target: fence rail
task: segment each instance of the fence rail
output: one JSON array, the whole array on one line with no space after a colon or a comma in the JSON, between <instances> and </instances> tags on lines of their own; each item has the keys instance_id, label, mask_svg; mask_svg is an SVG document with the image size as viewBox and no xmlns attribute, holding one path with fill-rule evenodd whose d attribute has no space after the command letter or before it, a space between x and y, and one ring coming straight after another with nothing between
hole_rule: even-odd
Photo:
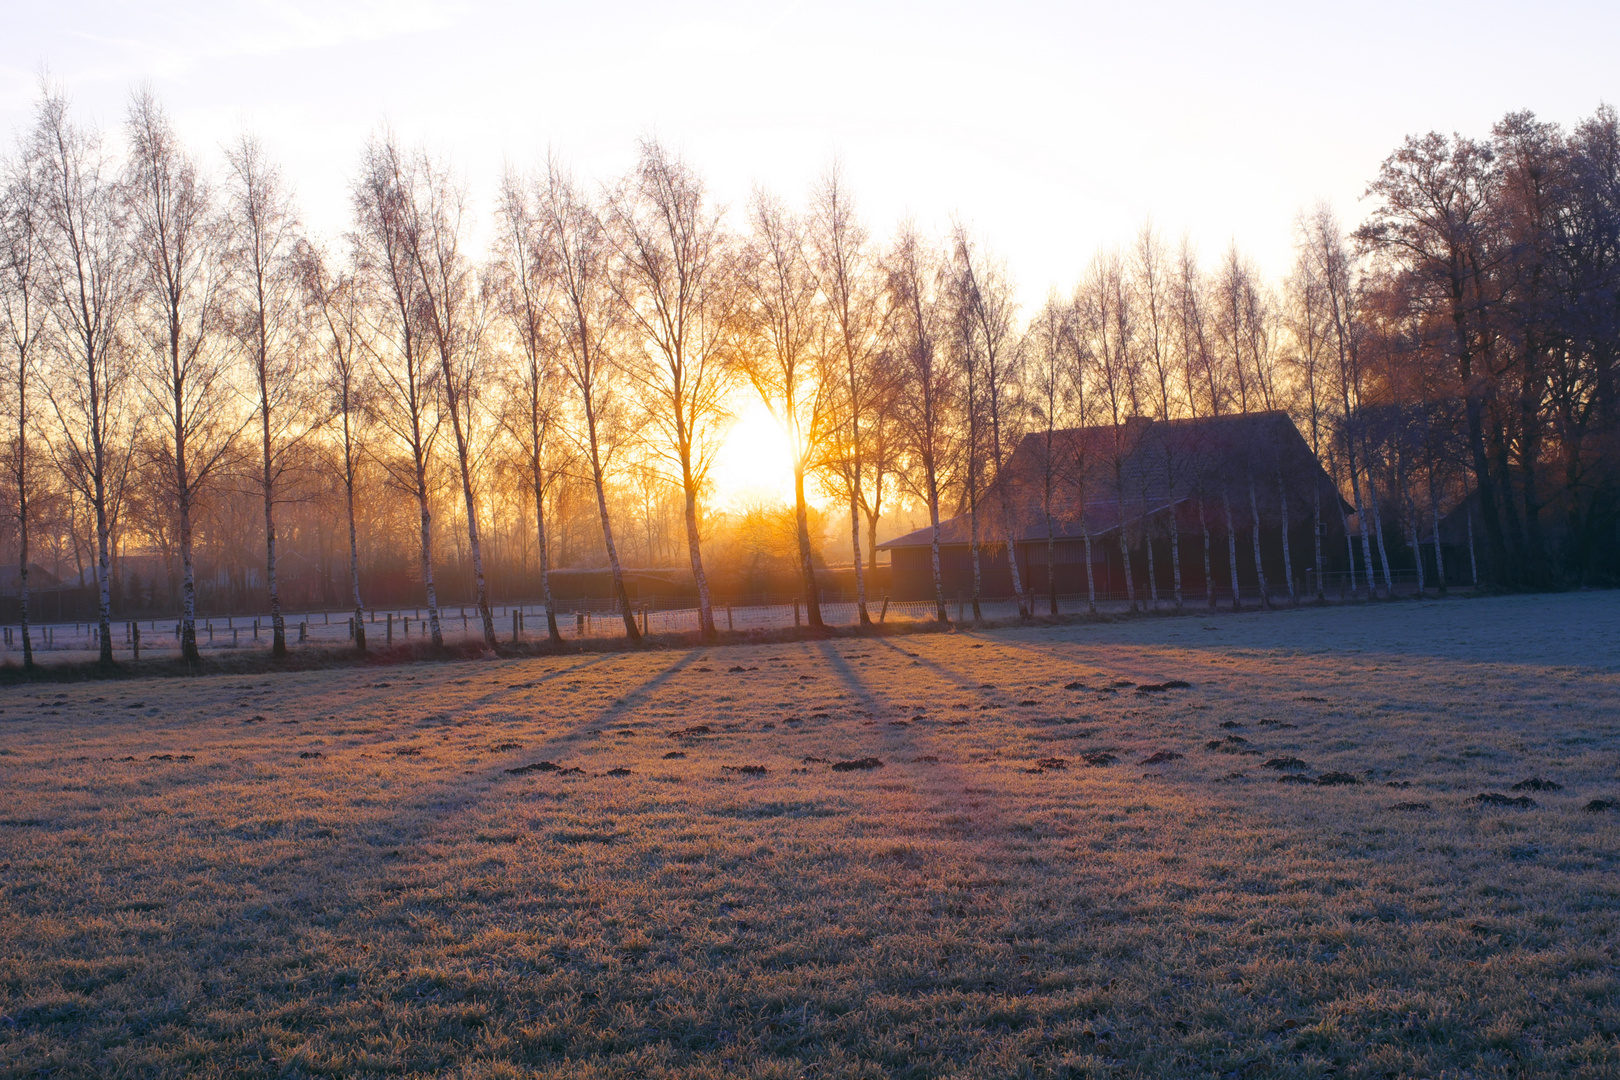
<instances>
[{"instance_id":1,"label":"fence rail","mask_svg":"<svg viewBox=\"0 0 1620 1080\"><path fill-rule=\"evenodd\" d=\"M776 630L806 624L809 613L796 597L745 597L756 602L715 605L716 627L732 631ZM269 648L272 637L270 617L237 615L197 620L198 649L215 651ZM570 601L557 609L558 631L567 640L625 637L624 620L615 600ZM131 656L139 643L139 656L153 657L178 654L180 625L176 618L113 622L114 655ZM95 622L29 624L33 650L59 660L93 656L99 651L99 631ZM285 615L288 647L341 646L352 640L349 611L320 610ZM383 646L419 640L430 633L426 607L404 607L365 613L368 645ZM699 611L689 601L646 599L631 608L639 629L650 635L699 630ZM537 602L520 602L493 608L497 639L504 642L542 638L547 634L544 606ZM936 617L935 601L873 599L867 605L872 618L886 622L928 621ZM459 606L439 610L441 633L449 643L482 640L482 629L475 609ZM1324 575L1323 592L1330 603L1351 603L1366 596L1365 576L1344 573ZM858 605L843 598L822 601L821 616L827 626L852 626L858 622ZM1378 596L1417 597L1416 571L1393 571L1389 590L1379 578ZM999 597L979 600L980 616L992 620L1017 618L1018 599ZM1131 608L1124 590L1097 590L1094 603L1098 612L1125 613ZM14 663L21 657L22 643L17 624L11 624L0 635L0 663ZM1173 612L1175 598L1162 589L1156 599L1144 588L1136 593L1137 610ZM1094 601L1087 593L1059 595L1058 614L1079 614L1089 611ZM959 596L946 598L947 616L959 620L972 618L972 599ZM1183 608L1194 611L1210 606L1210 595L1202 589L1183 593ZM1026 597L1037 616L1051 612L1050 597L1037 591ZM1258 587L1242 588L1237 602L1246 609L1260 606ZM1315 601L1315 582L1296 582L1295 596L1302 602ZM1233 607L1232 590L1216 586L1213 601L1224 610ZM1287 590L1272 588L1269 600L1278 607L1292 602ZM1435 595L1431 581L1423 595Z\"/></svg>"}]
</instances>

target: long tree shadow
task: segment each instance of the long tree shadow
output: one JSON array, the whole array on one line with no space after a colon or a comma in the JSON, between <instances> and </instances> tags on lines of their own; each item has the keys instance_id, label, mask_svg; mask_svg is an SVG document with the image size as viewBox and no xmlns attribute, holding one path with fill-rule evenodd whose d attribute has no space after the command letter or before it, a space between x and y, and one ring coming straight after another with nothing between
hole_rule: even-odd
<instances>
[{"instance_id":1,"label":"long tree shadow","mask_svg":"<svg viewBox=\"0 0 1620 1080\"><path fill-rule=\"evenodd\" d=\"M971 809L975 826L981 832L987 829L999 835L1010 833L999 812L983 813L984 807L969 808L968 790L972 785L972 778L953 762L935 760L929 763L928 777L932 782L928 785L933 794L946 800L955 811L967 812ZM868 686L858 673L831 644L824 642L819 646L825 661L837 674L844 686L859 699L871 714L887 711L893 704L891 699ZM886 725L884 731L885 752L893 755L901 752L915 753L923 749L933 749L931 738L926 746L918 746L919 729L910 722L903 722L906 726Z\"/></svg>"},{"instance_id":2,"label":"long tree shadow","mask_svg":"<svg viewBox=\"0 0 1620 1080\"><path fill-rule=\"evenodd\" d=\"M872 643L892 650L903 657L917 661L919 665L929 669L960 687L967 689L975 689L980 685L972 679L919 654L909 652L887 640L880 638L873 638Z\"/></svg>"}]
</instances>

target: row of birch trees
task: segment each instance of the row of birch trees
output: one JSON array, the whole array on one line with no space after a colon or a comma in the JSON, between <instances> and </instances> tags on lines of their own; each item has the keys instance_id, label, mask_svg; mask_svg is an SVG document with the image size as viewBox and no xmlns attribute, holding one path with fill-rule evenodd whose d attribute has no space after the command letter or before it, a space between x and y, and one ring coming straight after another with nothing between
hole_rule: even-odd
<instances>
[{"instance_id":1,"label":"row of birch trees","mask_svg":"<svg viewBox=\"0 0 1620 1080\"><path fill-rule=\"evenodd\" d=\"M318 238L301 225L287 179L251 134L224 147L219 169L203 168L148 90L132 94L122 128L106 134L74 118L61 92L49 89L4 166L0 235L0 313L5 349L6 492L26 663L32 533L54 499L81 515L97 593L102 660L112 662L110 564L121 522L145 522L135 541L176 553L181 652L196 660L198 520L225 491L253 491L274 652L285 653L278 518L317 475L347 512L347 584L363 650L362 525L375 505L409 508L415 571L433 643L445 640L435 575L439 522L458 521L482 640L497 642L484 550L498 485L522 491L551 639L559 636L550 582L559 491L588 491L626 635L639 639L617 532L631 479L669 495L705 638L716 635L709 563L711 468L738 405L757 398L780 424L792 449L794 546L810 625L819 627L817 500L846 515L858 614L864 625L880 522L905 507L931 523L938 617L947 617L938 559L941 521L966 515L978 612L981 549L1001 553L1025 617L1034 591L1009 544L1031 499L1049 525L1112 497L1133 608L1132 550L1150 559L1147 603L1159 603L1151 521L1126 527L1132 424L1280 411L1290 416L1344 497L1290 508L1286 483L1220 481L1233 597L1238 596L1235 539L1245 499L1263 602L1262 517L1316 524L1319 570L1322 515L1341 515L1353 583L1388 596L1403 557L1423 573L1426 540L1444 588L1441 520L1461 505L1484 550L1470 571L1506 585L1589 581L1614 571L1616 512L1614 358L1620 343L1620 121L1604 109L1570 132L1515 113L1483 141L1433 135L1409 140L1380 169L1368 222L1348 233L1325 207L1298 217L1295 266L1269 283L1234 244L1208 266L1187 238L1171 245L1149 225L1127 246L1093 256L1073 290L1023 313L1010 270L961 222L935 237L904 221L885 239L870 235L837 168L797 207L763 190L727 211L686 161L649 140L626 175L603 184L578 181L559 159L505 174L483 219L450 164L384 130L364 146L354 172L345 234ZM1180 527L1170 518L1175 604L1182 604ZM1029 438L1042 467L1009 475L1015 451ZM1057 433L1084 426L1101 435L1064 443ZM1210 580L1211 530L1201 521L1206 580Z\"/></svg>"}]
</instances>

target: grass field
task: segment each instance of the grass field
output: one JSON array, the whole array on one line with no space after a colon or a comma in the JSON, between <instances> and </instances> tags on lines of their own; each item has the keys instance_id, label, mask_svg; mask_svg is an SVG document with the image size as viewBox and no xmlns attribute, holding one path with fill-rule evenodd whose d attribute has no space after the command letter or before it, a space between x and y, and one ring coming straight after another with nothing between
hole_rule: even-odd
<instances>
[{"instance_id":1,"label":"grass field","mask_svg":"<svg viewBox=\"0 0 1620 1080\"><path fill-rule=\"evenodd\" d=\"M1620 807L1588 808L1620 795L1620 593L1587 593L723 648L9 688L0 700L0 1076L904 1077L967 1076L1612 1077L1620 1074Z\"/></svg>"}]
</instances>

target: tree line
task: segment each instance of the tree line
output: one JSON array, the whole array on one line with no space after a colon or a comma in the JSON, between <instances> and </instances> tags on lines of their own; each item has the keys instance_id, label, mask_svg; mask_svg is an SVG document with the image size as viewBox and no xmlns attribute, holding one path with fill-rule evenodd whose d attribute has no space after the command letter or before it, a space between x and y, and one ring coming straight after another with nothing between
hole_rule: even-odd
<instances>
[{"instance_id":1,"label":"tree line","mask_svg":"<svg viewBox=\"0 0 1620 1080\"><path fill-rule=\"evenodd\" d=\"M1360 579L1365 594L1390 593L1392 560L1413 559L1455 511L1481 533L1479 573L1503 587L1605 582L1616 571L1615 361L1620 325L1620 119L1606 106L1568 131L1524 113L1506 116L1487 138L1409 137L1372 180L1369 218L1349 231L1324 207L1299 215L1293 269L1270 283L1234 244L1207 266L1189 238L1169 244L1149 225L1125 248L1097 253L1073 290L1022 316L1010 271L963 223L934 238L907 221L875 239L836 167L796 207L763 190L731 213L716 204L696 170L655 140L641 143L635 167L606 183L580 182L559 159L504 174L485 222L448 163L384 130L366 143L352 176L349 229L326 239L303 228L284 176L251 133L226 146L216 174L198 164L149 90L134 92L116 140L73 117L62 91L48 87L2 170L0 260L8 542L19 577L24 663L30 663L29 570L43 553L95 584L102 659L110 663L116 560L133 552L160 553L166 583L147 588L178 607L182 654L195 660L198 586L233 567L270 612L274 653L286 652L283 593L291 564L351 605L362 650L366 588L394 575L427 607L430 638L442 645L440 578L447 561L493 647L492 580L536 583L557 639L553 578L565 566L604 565L630 639L640 638L626 585L626 551L648 565L685 560L704 636L715 636L713 575L768 547L792 562L815 627L823 525L846 521L860 622L881 521L907 506L931 522L939 616L939 522L966 514L976 581L982 549L1004 553L1017 596L1032 594L1010 544L1021 498L1051 522L1112 496L1126 519L1125 434L1134 422L1286 411L1353 508ZM706 507L715 455L741 400L768 407L792 446L792 518L726 524ZM1252 474L1246 490L1257 556L1262 515L1290 525L1343 509L1260 498ZM1059 461L1057 432L1085 425L1115 433L1083 444L1097 461ZM1013 476L1007 465L1030 434L1042 467ZM1179 527L1171 523L1177 602L1181 604ZM1117 539L1130 583L1131 538L1122 524ZM1232 492L1223 489L1234 585Z\"/></svg>"}]
</instances>

